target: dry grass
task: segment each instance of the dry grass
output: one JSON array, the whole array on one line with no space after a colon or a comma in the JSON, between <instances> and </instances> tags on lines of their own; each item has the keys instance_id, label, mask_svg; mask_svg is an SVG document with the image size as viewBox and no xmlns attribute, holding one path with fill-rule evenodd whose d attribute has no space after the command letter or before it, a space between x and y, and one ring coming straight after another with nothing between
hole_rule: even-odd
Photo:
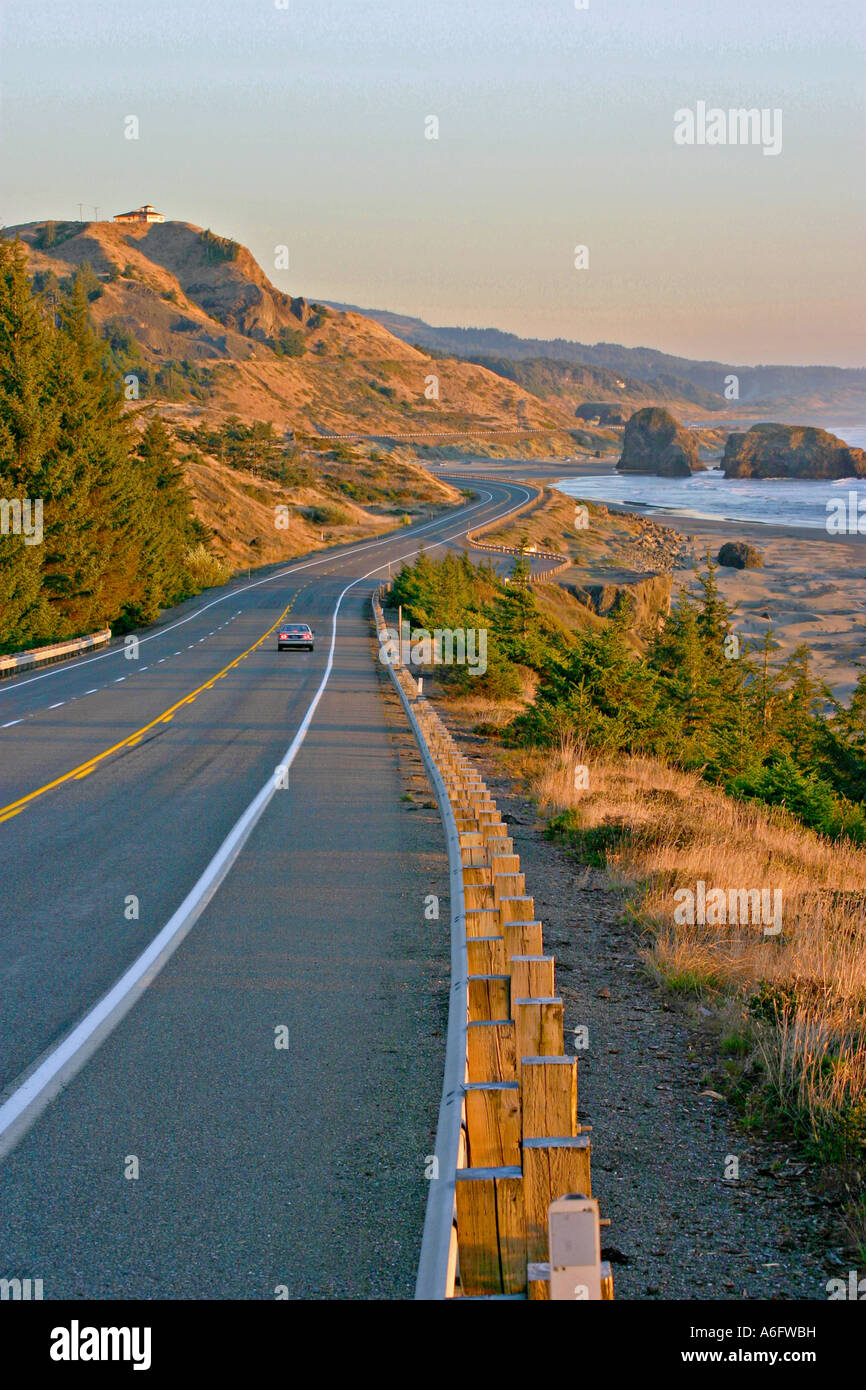
<instances>
[{"instance_id":1,"label":"dry grass","mask_svg":"<svg viewBox=\"0 0 866 1390\"><path fill-rule=\"evenodd\" d=\"M554 754L515 754L512 769L527 775L540 806L555 814L568 810L576 839L603 843L609 866L636 889L635 909L655 938L645 954L650 970L674 989L739 1001L742 1028L781 1107L807 1124L814 1136L844 1127L847 1148L866 1142L866 879L866 850L818 837L783 812L733 800L695 776L640 757L594 758L567 736ZM695 889L699 879L710 888L782 890L782 934L767 937L760 924L683 925L674 920L676 889ZM579 763L588 767L588 788L575 789L574 770Z\"/></svg>"},{"instance_id":2,"label":"dry grass","mask_svg":"<svg viewBox=\"0 0 866 1390\"><path fill-rule=\"evenodd\" d=\"M517 668L521 689L519 694L508 700L496 699L482 694L456 693L453 688L438 681L435 667L424 669L425 688L430 697L440 701L464 722L504 728L534 700L540 680L533 671L524 667Z\"/></svg>"}]
</instances>

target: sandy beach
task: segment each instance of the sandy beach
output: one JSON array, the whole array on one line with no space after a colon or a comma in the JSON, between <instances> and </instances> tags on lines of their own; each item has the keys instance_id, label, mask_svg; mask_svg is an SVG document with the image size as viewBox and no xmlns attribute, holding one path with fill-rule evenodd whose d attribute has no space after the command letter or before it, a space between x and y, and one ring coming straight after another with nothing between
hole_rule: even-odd
<instances>
[{"instance_id":1,"label":"sandy beach","mask_svg":"<svg viewBox=\"0 0 866 1390\"><path fill-rule=\"evenodd\" d=\"M654 514L652 519L688 537L690 565L677 568L674 577L688 578L688 570L702 567L708 551L714 560L723 541L740 538L753 544L763 557L763 568L742 570L719 567L717 574L720 589L728 603L736 608L735 627L741 635L761 639L770 623L780 655L787 655L803 642L813 651L815 673L825 680L838 698L847 700L858 678L857 662L866 663L866 536L833 537L816 530L741 523L733 524Z\"/></svg>"},{"instance_id":2,"label":"sandy beach","mask_svg":"<svg viewBox=\"0 0 866 1390\"><path fill-rule=\"evenodd\" d=\"M763 558L763 568L743 570L720 567L717 572L719 587L726 601L736 609L735 628L744 637L762 639L769 623L779 655L787 656L805 642L813 652L815 674L825 680L837 698L848 700L858 677L857 662L866 663L866 536L833 536L815 528L707 520L650 509L623 508L607 503L609 510L643 515L687 538L688 548L673 577L689 585L689 573L704 566L708 551L714 561L724 541L742 539L754 545Z\"/></svg>"},{"instance_id":3,"label":"sandy beach","mask_svg":"<svg viewBox=\"0 0 866 1390\"><path fill-rule=\"evenodd\" d=\"M685 538L686 546L673 571L674 585L694 586L694 572L703 566L708 552L715 561L720 545L727 540L747 540L762 554L763 568L744 570L718 568L718 583L726 601L735 609L735 628L743 637L762 639L769 623L778 655L784 658L804 642L812 649L814 673L826 682L836 697L847 701L858 677L857 662L866 662L866 535L834 536L815 528L696 518L651 508L627 507L605 502L609 512L643 516ZM484 460L466 466L466 473L502 475L537 485L615 470L610 460L583 457L564 466L559 460L527 464L525 460ZM449 473L464 471L449 465Z\"/></svg>"}]
</instances>

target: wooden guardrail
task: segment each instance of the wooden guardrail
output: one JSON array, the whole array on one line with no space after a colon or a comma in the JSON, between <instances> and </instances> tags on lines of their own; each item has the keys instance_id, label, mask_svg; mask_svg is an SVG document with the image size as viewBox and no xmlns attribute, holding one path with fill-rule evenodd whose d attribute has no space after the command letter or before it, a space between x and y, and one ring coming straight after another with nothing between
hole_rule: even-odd
<instances>
[{"instance_id":1,"label":"wooden guardrail","mask_svg":"<svg viewBox=\"0 0 866 1390\"><path fill-rule=\"evenodd\" d=\"M40 665L76 656L104 645L111 639L112 634L110 628L86 636L8 656L0 656L0 678Z\"/></svg>"},{"instance_id":2,"label":"wooden guardrail","mask_svg":"<svg viewBox=\"0 0 866 1390\"><path fill-rule=\"evenodd\" d=\"M555 562L546 568L530 575L528 579L529 584L546 582L554 575L570 567L572 563L571 558L556 552L533 550L524 550L520 547L507 546L492 542L480 540L480 537L484 532L501 523L501 519L487 523L466 533L467 540L475 548L487 552L519 556L524 555L530 559L543 559ZM530 510L538 504L541 497L537 496L530 499L508 515L509 522L526 510ZM484 475L476 475L480 480ZM492 478L483 480L497 481Z\"/></svg>"},{"instance_id":3,"label":"wooden guardrail","mask_svg":"<svg viewBox=\"0 0 866 1390\"><path fill-rule=\"evenodd\" d=\"M389 669L415 734L445 823L452 874L452 982L440 1132L444 1121L452 1139L436 1149L441 1168L431 1187L416 1297L550 1299L548 1214L552 1203L575 1193L591 1198L590 1131L577 1121L578 1062L565 1054L562 1000L555 993L555 960L544 952L542 930L506 825L476 767L463 753L406 668L391 662ZM613 1299L611 1266L600 1264L601 1298ZM388 640L378 596L373 601L379 642Z\"/></svg>"}]
</instances>

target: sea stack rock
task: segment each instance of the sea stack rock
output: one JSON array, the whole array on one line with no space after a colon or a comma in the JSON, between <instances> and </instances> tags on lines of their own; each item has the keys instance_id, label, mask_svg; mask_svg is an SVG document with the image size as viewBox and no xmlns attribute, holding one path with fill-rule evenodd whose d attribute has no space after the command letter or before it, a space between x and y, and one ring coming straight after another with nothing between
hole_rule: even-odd
<instances>
[{"instance_id":1,"label":"sea stack rock","mask_svg":"<svg viewBox=\"0 0 866 1390\"><path fill-rule=\"evenodd\" d=\"M659 407L645 407L632 414L625 427L622 455L617 466L620 471L638 473L658 474L668 476L688 476L694 471L705 468L698 458L698 440L691 432L679 424L667 410Z\"/></svg>"},{"instance_id":2,"label":"sea stack rock","mask_svg":"<svg viewBox=\"0 0 866 1390\"><path fill-rule=\"evenodd\" d=\"M770 423L753 425L746 433L729 434L721 464L728 478L836 479L853 476L866 476L866 451L848 446L835 435L818 428Z\"/></svg>"}]
</instances>

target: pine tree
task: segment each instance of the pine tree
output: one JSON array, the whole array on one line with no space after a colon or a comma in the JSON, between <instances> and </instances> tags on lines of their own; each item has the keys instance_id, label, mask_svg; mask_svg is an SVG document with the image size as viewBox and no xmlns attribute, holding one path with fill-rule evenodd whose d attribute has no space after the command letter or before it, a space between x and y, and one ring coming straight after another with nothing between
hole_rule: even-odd
<instances>
[{"instance_id":1,"label":"pine tree","mask_svg":"<svg viewBox=\"0 0 866 1390\"><path fill-rule=\"evenodd\" d=\"M815 678L811 671L811 651L807 644L801 644L783 664L779 673L780 697L776 702L773 732L786 743L795 761L800 765L806 765L813 759L820 738L821 712L824 705L830 703L831 695L826 683Z\"/></svg>"},{"instance_id":2,"label":"pine tree","mask_svg":"<svg viewBox=\"0 0 866 1390\"><path fill-rule=\"evenodd\" d=\"M148 423L136 451L135 499L130 524L134 531L137 551L133 586L124 602L120 618L120 627L130 627L153 621L160 609L184 597L186 582L183 559L188 544L194 538L190 496L175 457L171 438L161 418L155 415Z\"/></svg>"},{"instance_id":3,"label":"pine tree","mask_svg":"<svg viewBox=\"0 0 866 1390\"><path fill-rule=\"evenodd\" d=\"M56 390L61 409L57 443L44 460L44 486L57 501L63 524L52 531L52 544L46 557L46 581L52 598L74 631L86 631L113 621L121 609L134 565L135 544L130 525L135 483L130 454L131 435L123 414L118 383L105 364L103 347L90 326L85 285L77 276L60 312L62 348L56 365Z\"/></svg>"},{"instance_id":4,"label":"pine tree","mask_svg":"<svg viewBox=\"0 0 866 1390\"><path fill-rule=\"evenodd\" d=\"M25 257L19 243L0 238L0 498L7 503L30 501L32 518L36 501L43 502L43 530L48 523L41 473L42 458L57 437L59 409L53 391L52 368L56 353L56 332L43 313L41 302L32 296L27 278ZM7 516L7 534L0 534L0 651L20 649L25 644L52 636L52 617L42 585L45 544L25 544L25 536L13 533L11 516Z\"/></svg>"}]
</instances>

